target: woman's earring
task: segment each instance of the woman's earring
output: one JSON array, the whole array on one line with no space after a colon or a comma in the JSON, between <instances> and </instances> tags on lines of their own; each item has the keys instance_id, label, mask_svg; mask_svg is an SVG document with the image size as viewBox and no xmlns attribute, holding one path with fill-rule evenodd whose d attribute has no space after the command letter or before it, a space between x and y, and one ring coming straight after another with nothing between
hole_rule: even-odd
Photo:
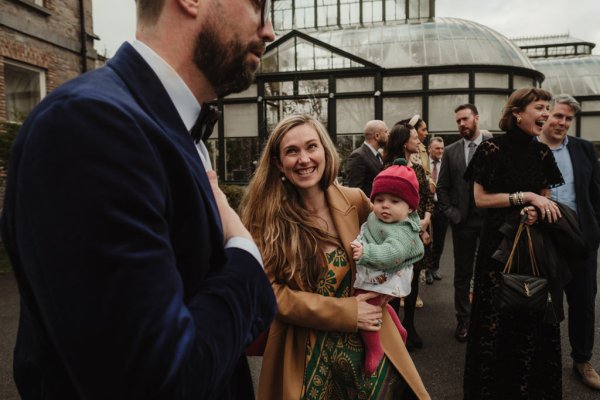
<instances>
[{"instance_id":1,"label":"woman's earring","mask_svg":"<svg viewBox=\"0 0 600 400\"><path fill-rule=\"evenodd\" d=\"M520 124L522 120L523 119L519 116L517 116L516 119L517 124Z\"/></svg>"},{"instance_id":2,"label":"woman's earring","mask_svg":"<svg viewBox=\"0 0 600 400\"><path fill-rule=\"evenodd\" d=\"M286 181L286 178L283 174L281 177L281 181L284 182Z\"/></svg>"}]
</instances>

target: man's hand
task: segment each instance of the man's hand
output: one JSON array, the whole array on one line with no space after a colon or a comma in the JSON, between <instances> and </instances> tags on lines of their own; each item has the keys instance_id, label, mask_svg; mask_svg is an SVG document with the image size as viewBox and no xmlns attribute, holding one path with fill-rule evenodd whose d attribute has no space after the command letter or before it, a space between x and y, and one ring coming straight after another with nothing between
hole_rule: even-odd
<instances>
[{"instance_id":1,"label":"man's hand","mask_svg":"<svg viewBox=\"0 0 600 400\"><path fill-rule=\"evenodd\" d=\"M225 195L220 189L218 185L217 174L212 170L206 172L207 173L209 180L218 208L222 223L225 242L232 237L243 237L253 241L252 237L246 228L245 228L236 212L231 208Z\"/></svg>"}]
</instances>

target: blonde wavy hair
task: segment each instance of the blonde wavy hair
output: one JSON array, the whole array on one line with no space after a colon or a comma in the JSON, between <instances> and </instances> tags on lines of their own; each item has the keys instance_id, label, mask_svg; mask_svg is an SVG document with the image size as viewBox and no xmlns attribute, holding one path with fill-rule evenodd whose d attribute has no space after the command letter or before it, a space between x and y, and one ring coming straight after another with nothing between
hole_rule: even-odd
<instances>
[{"instance_id":1,"label":"blonde wavy hair","mask_svg":"<svg viewBox=\"0 0 600 400\"><path fill-rule=\"evenodd\" d=\"M263 257L266 271L279 283L294 283L300 290L313 291L326 265L325 254L323 248L324 243L332 243L331 237L321 228L315 217L307 210L297 189L287 180L281 180L282 174L278 168L280 161L280 147L282 139L291 129L303 125L307 125L315 130L323 146L325 157L324 173L320 182L320 188L325 191L330 185L334 184L339 171L339 157L332 141L323 125L314 117L307 115L294 115L282 119L273 130L264 148L258 165L240 205L241 219L252 235Z\"/></svg>"}]
</instances>

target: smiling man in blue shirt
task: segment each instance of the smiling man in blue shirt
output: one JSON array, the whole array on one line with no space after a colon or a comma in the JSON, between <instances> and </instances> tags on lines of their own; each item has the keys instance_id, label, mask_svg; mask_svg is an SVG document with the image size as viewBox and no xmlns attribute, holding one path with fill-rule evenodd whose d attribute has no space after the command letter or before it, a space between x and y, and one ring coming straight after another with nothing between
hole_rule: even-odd
<instances>
[{"instance_id":1,"label":"smiling man in blue shirt","mask_svg":"<svg viewBox=\"0 0 600 400\"><path fill-rule=\"evenodd\" d=\"M571 261L583 264L572 266L573 278L565 288L569 307L568 329L574 370L581 378L583 383L596 390L600 390L600 377L590 363L594 343L595 301L597 290L597 253L600 240L600 169L596 152L591 142L567 134L571 124L580 108L579 103L571 96L562 94L554 97L550 104L550 115L543 128L542 135L538 138L550 147L565 181L564 185L552 189L552 198L568 206L576 212L581 228L585 235L589 251L588 257L582 261Z\"/></svg>"}]
</instances>

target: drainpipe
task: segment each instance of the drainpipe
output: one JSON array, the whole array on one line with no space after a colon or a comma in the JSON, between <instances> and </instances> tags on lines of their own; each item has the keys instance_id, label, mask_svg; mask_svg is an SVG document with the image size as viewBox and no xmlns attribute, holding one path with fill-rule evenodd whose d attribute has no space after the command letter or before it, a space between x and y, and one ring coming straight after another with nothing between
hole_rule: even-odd
<instances>
[{"instance_id":1,"label":"drainpipe","mask_svg":"<svg viewBox=\"0 0 600 400\"><path fill-rule=\"evenodd\" d=\"M85 0L79 0L80 22L80 34L81 48L80 52L81 62L81 69L82 73L87 72L87 52L86 39L85 16L85 11L84 4Z\"/></svg>"}]
</instances>

